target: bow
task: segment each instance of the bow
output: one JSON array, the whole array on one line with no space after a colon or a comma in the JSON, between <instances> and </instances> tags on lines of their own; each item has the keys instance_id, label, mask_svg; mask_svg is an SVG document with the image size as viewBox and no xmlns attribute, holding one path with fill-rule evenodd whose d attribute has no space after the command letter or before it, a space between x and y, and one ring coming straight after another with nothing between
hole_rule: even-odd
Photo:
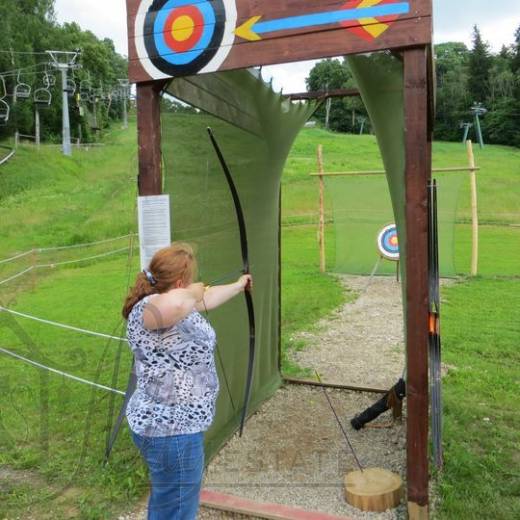
<instances>
[{"instance_id":1,"label":"bow","mask_svg":"<svg viewBox=\"0 0 520 520\"><path fill-rule=\"evenodd\" d=\"M243 274L250 274L247 236L244 216L241 205L238 193L229 169L218 144L213 134L212 130L208 126L207 130L212 144L216 153L229 186L235 208L239 228L241 249L243 266ZM253 302L250 287L246 287L244 293L245 300L248 314L249 328L249 358L244 402L240 424L239 436L242 436L244 425L247 415L248 406L251 394L255 353L255 318Z\"/></svg>"},{"instance_id":2,"label":"bow","mask_svg":"<svg viewBox=\"0 0 520 520\"><path fill-rule=\"evenodd\" d=\"M429 289L429 352L430 358L429 362L430 374L432 435L433 455L436 466L440 469L443 463L442 434L442 400L441 377L441 352L440 319L439 261L438 248L437 190L437 184L434 179L428 186L428 267Z\"/></svg>"}]
</instances>

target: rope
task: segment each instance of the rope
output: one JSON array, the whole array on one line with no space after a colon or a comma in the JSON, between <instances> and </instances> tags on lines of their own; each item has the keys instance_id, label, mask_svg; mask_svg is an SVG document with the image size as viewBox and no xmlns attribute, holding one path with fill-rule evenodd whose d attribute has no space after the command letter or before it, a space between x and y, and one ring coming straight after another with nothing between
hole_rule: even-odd
<instances>
[{"instance_id":1,"label":"rope","mask_svg":"<svg viewBox=\"0 0 520 520\"><path fill-rule=\"evenodd\" d=\"M15 155L16 151L15 149L12 149L9 154L2 159L0 161L0 165L2 165L6 163Z\"/></svg>"},{"instance_id":2,"label":"rope","mask_svg":"<svg viewBox=\"0 0 520 520\"><path fill-rule=\"evenodd\" d=\"M0 311L6 312L13 315L46 324L60 328L73 331L82 333L88 335L121 341L127 341L126 338L119 337L97 332L84 329L41 318L37 317L0 306Z\"/></svg>"},{"instance_id":3,"label":"rope","mask_svg":"<svg viewBox=\"0 0 520 520\"><path fill-rule=\"evenodd\" d=\"M84 247L88 247L96 245L103 244L116 241L135 236L138 234L132 233L118 237L106 239L94 242L77 244L65 246L58 246L43 248L34 248L30 250L23 252L11 257L1 260L0 261L0 265L23 257L28 255L32 253L37 253L53 251L72 249Z\"/></svg>"},{"instance_id":4,"label":"rope","mask_svg":"<svg viewBox=\"0 0 520 520\"><path fill-rule=\"evenodd\" d=\"M92 256L79 259L46 264L37 264L33 265L22 271L6 279L0 281L0 285L7 283L35 269L44 268L53 268L57 266L68 265L83 262L113 255L127 250L128 246L123 248Z\"/></svg>"},{"instance_id":5,"label":"rope","mask_svg":"<svg viewBox=\"0 0 520 520\"><path fill-rule=\"evenodd\" d=\"M26 273L31 271L35 268L34 266L30 266L30 267L8 278L1 281L0 280L0 285L2 285L19 277Z\"/></svg>"},{"instance_id":6,"label":"rope","mask_svg":"<svg viewBox=\"0 0 520 520\"><path fill-rule=\"evenodd\" d=\"M6 263L10 262L15 260L26 256L30 254L35 252L35 250L33 249L16 255L12 257L7 258L2 260L0 260L0 265Z\"/></svg>"},{"instance_id":7,"label":"rope","mask_svg":"<svg viewBox=\"0 0 520 520\"><path fill-rule=\"evenodd\" d=\"M119 390L84 379L62 371L46 366L24 357L8 350L0 347L0 352L31 365L43 370L46 370L81 383L85 384L117 394L124 395L126 394Z\"/></svg>"},{"instance_id":8,"label":"rope","mask_svg":"<svg viewBox=\"0 0 520 520\"><path fill-rule=\"evenodd\" d=\"M87 261L116 254L128 250L129 245L126 247L100 254L75 260L65 261L55 263L45 264L38 264L33 267L37 268L51 268L57 266Z\"/></svg>"},{"instance_id":9,"label":"rope","mask_svg":"<svg viewBox=\"0 0 520 520\"><path fill-rule=\"evenodd\" d=\"M44 248L38 248L37 251L42 252L60 250L77 248L90 246L102 244L119 240L136 236L138 235L135 233L125 235L97 241L88 243L84 243L66 246L59 246Z\"/></svg>"}]
</instances>

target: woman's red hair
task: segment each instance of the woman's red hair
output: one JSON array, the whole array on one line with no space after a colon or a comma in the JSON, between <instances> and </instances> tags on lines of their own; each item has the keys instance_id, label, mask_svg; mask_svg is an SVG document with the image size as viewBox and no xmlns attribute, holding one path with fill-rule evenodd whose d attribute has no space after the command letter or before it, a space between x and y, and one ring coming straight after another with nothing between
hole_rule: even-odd
<instances>
[{"instance_id":1,"label":"woman's red hair","mask_svg":"<svg viewBox=\"0 0 520 520\"><path fill-rule=\"evenodd\" d=\"M186 243L178 242L174 242L168 247L160 250L156 252L151 261L148 270L152 275L156 282L153 286L144 273L143 271L138 274L134 285L130 290L125 300L122 312L124 318L127 319L134 306L142 299L146 296L157 293L164 293L176 287L178 281L181 281L183 286L189 285L197 277L197 264L192 246Z\"/></svg>"}]
</instances>

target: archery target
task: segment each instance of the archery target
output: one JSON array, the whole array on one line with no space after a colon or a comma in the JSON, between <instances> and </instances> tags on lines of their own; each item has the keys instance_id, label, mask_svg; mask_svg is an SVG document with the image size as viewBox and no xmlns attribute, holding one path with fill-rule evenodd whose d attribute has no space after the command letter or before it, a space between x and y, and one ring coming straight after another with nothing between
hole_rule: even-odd
<instances>
[{"instance_id":1,"label":"archery target","mask_svg":"<svg viewBox=\"0 0 520 520\"><path fill-rule=\"evenodd\" d=\"M395 261L399 260L399 248L396 224L391 224L384 227L379 233L377 239L377 246L380 253L384 258Z\"/></svg>"},{"instance_id":2,"label":"archery target","mask_svg":"<svg viewBox=\"0 0 520 520\"><path fill-rule=\"evenodd\" d=\"M234 0L142 0L136 18L136 48L143 67L154 80L217 70L227 56L234 40L234 30L236 22L236 8Z\"/></svg>"}]
</instances>

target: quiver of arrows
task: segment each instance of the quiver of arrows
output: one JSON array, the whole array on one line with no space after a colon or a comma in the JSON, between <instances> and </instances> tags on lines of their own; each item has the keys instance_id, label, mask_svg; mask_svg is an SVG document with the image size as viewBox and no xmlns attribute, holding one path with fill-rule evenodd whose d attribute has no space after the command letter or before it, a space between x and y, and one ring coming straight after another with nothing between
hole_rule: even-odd
<instances>
[{"instance_id":1,"label":"quiver of arrows","mask_svg":"<svg viewBox=\"0 0 520 520\"><path fill-rule=\"evenodd\" d=\"M401 378L383 397L371 406L361 413L355 416L351 421L351 425L355 430L359 430L382 414L391 408L392 409L394 420L402 416L402 408L403 400L406 394L406 385L404 379Z\"/></svg>"}]
</instances>

